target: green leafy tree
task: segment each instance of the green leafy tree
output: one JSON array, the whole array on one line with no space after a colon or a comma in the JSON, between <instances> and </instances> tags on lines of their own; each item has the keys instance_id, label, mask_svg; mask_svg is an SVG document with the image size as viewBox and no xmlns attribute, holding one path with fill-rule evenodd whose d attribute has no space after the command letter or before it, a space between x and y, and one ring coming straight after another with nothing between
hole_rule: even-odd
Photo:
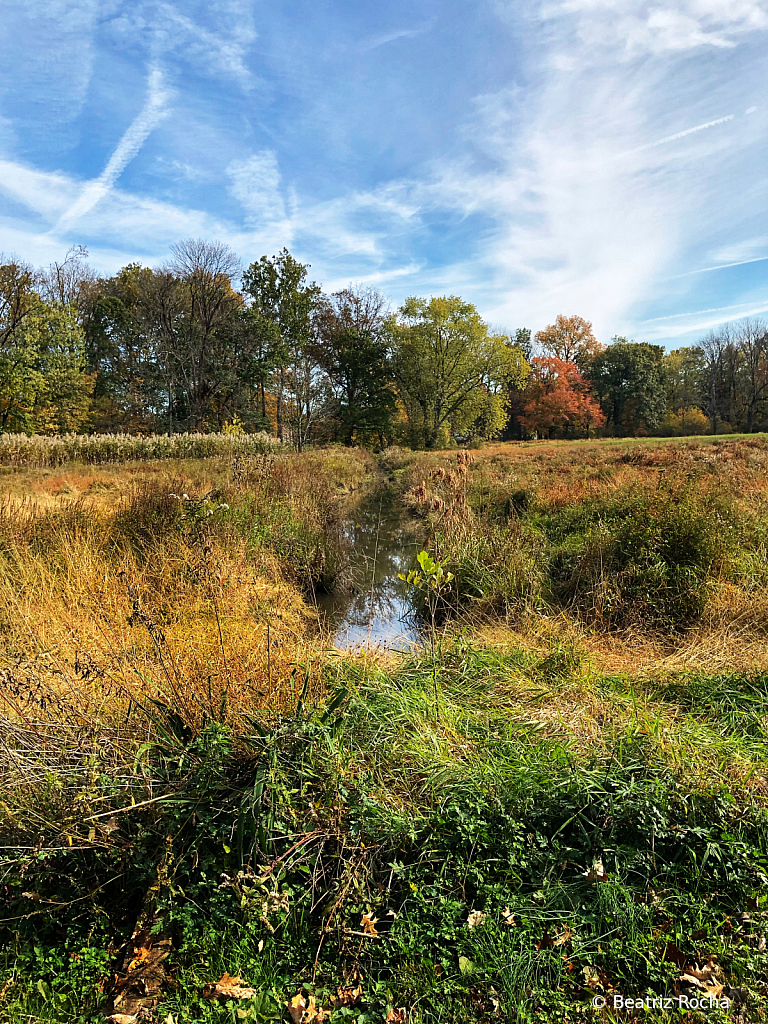
<instances>
[{"instance_id":1,"label":"green leafy tree","mask_svg":"<svg viewBox=\"0 0 768 1024\"><path fill-rule=\"evenodd\" d=\"M658 427L665 413L667 400L663 348L643 342L639 344L617 336L610 345L591 359L585 373L592 386L592 392L598 399L606 418L607 425L613 432L624 435L650 433Z\"/></svg>"},{"instance_id":2,"label":"green leafy tree","mask_svg":"<svg viewBox=\"0 0 768 1024\"><path fill-rule=\"evenodd\" d=\"M129 264L111 278L100 279L92 289L90 307L84 323L89 370L96 375L91 418L95 429L103 431L124 430L139 432L155 426L165 413L169 433L172 427L173 400L167 362L161 358L161 323L155 301L155 272L137 264Z\"/></svg>"},{"instance_id":3,"label":"green leafy tree","mask_svg":"<svg viewBox=\"0 0 768 1024\"><path fill-rule=\"evenodd\" d=\"M84 332L78 321L78 312L73 305L43 304L39 312L32 318L28 327L27 338L38 351L38 371L42 380L42 387L38 393L34 411L35 427L38 432L55 433L78 432L88 421L95 379L86 369L86 354Z\"/></svg>"},{"instance_id":4,"label":"green leafy tree","mask_svg":"<svg viewBox=\"0 0 768 1024\"><path fill-rule=\"evenodd\" d=\"M350 445L356 442L368 443L375 438L381 443L390 432L396 405L388 356L388 343L385 299L375 289L357 289L349 288L322 299L318 304L315 320L315 349L318 362L327 375L331 396L328 412L337 423L344 443Z\"/></svg>"},{"instance_id":5,"label":"green leafy tree","mask_svg":"<svg viewBox=\"0 0 768 1024\"><path fill-rule=\"evenodd\" d=\"M86 372L86 355L84 335L73 307L47 303L38 300L32 313L24 319L23 330L17 332L15 341L0 352L0 422L2 429L41 433L77 432L87 422L95 379Z\"/></svg>"},{"instance_id":6,"label":"green leafy tree","mask_svg":"<svg viewBox=\"0 0 768 1024\"><path fill-rule=\"evenodd\" d=\"M502 335L491 334L473 305L453 296L429 299L409 298L400 310L400 318L390 322L393 369L399 393L409 419L413 440L419 440L428 448L434 448L450 428L458 435L494 437L503 429L507 418L505 389L513 382L523 386L530 369L520 350L510 346Z\"/></svg>"},{"instance_id":7,"label":"green leafy tree","mask_svg":"<svg viewBox=\"0 0 768 1024\"><path fill-rule=\"evenodd\" d=\"M314 414L313 403L317 396L316 365L312 357L312 313L320 290L316 284L307 282L308 266L297 261L285 248L278 255L271 257L263 256L259 261L252 263L243 276L243 290L248 298L262 348L261 363L264 379L273 378L276 392L276 425L278 437L283 440L286 411L299 449L309 436ZM262 398L266 386L262 383Z\"/></svg>"}]
</instances>

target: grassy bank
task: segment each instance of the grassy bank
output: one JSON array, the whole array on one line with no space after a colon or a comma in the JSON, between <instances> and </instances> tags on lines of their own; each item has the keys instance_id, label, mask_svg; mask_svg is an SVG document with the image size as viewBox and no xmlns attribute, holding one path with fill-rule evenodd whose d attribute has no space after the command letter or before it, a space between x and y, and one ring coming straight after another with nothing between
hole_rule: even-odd
<instances>
[{"instance_id":1,"label":"grassy bank","mask_svg":"<svg viewBox=\"0 0 768 1024\"><path fill-rule=\"evenodd\" d=\"M458 640L441 651L436 688L430 660L407 660L395 668L339 658L318 665L330 696L310 707L301 673L292 712L243 717L230 729L212 718L195 729L158 704L135 709L132 728L100 721L98 731L38 722L4 732L15 770L3 807L6 875L5 972L16 981L5 995L7 1019L94 1020L116 956L149 892L157 934L174 936L160 1019L193 1020L284 1019L286 1003L298 995L325 1008L331 1019L383 1020L404 1006L413 1021L602 1019L589 1003L598 994L657 995L695 988L682 975L703 971L708 992L748 998L748 1020L761 1020L765 976L766 766L764 739L768 686L765 676L676 677L639 683L596 673L571 651L536 659L519 651L489 651ZM250 1000L207 1000L202 988L226 975L240 975L256 993ZM131 957L150 956L153 938L147 934ZM334 1006L342 990L353 1005Z\"/></svg>"},{"instance_id":2,"label":"grassy bank","mask_svg":"<svg viewBox=\"0 0 768 1024\"><path fill-rule=\"evenodd\" d=\"M507 446L467 455L326 451L139 465L8 471L1 477L0 576L3 893L0 1020L102 1021L106 1011L166 1021L436 1021L670 1019L660 1010L610 1012L591 1005L595 997L731 998L731 1005L688 1014L692 1020L765 1021L768 846L767 682L762 601L768 448L762 439L703 443ZM318 630L314 594L347 585L344 522L359 498L385 483L402 496L406 513L421 517L427 546L455 575L442 596L433 653L338 652Z\"/></svg>"}]
</instances>

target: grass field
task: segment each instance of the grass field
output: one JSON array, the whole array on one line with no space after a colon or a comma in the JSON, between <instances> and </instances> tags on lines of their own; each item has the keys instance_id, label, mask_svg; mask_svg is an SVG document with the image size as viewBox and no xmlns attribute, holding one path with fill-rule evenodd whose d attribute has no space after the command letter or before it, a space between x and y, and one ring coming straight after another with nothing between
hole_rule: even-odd
<instances>
[{"instance_id":1,"label":"grass field","mask_svg":"<svg viewBox=\"0 0 768 1024\"><path fill-rule=\"evenodd\" d=\"M206 458L111 465L5 466L0 471L0 579L3 881L0 1019L12 1021L139 1021L406 1021L410 1022L652 1020L762 1021L767 1020L768 730L768 438L753 435L695 439L502 444L471 452L323 450L301 456L267 448ZM424 645L416 652L337 651L319 626L314 596L348 585L349 540L342 526L360 501L384 489L393 492L445 573L435 590L414 589L414 605L424 613ZM678 1000L674 1008L612 1008L617 997Z\"/></svg>"}]
</instances>

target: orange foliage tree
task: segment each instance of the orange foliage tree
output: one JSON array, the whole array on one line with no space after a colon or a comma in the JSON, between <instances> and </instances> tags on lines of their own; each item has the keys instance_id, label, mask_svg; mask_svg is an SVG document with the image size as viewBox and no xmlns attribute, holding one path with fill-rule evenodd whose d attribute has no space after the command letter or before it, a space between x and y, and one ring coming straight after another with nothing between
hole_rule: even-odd
<instances>
[{"instance_id":1,"label":"orange foliage tree","mask_svg":"<svg viewBox=\"0 0 768 1024\"><path fill-rule=\"evenodd\" d=\"M536 333L535 340L548 354L566 362L579 361L579 357L592 357L603 349L593 334L592 323L576 315L568 317L558 314L555 323Z\"/></svg>"},{"instance_id":2,"label":"orange foliage tree","mask_svg":"<svg viewBox=\"0 0 768 1024\"><path fill-rule=\"evenodd\" d=\"M531 361L532 373L525 391L523 408L520 422L524 431L550 437L556 433L562 432L571 436L578 433L588 434L590 429L604 426L605 417L599 405L590 393L589 384L574 363L554 356L534 357Z\"/></svg>"}]
</instances>

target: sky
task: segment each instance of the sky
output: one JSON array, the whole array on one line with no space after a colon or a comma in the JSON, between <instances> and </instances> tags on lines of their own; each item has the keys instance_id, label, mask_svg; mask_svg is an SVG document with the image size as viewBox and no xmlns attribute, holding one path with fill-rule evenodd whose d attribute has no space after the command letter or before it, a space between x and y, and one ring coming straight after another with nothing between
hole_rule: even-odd
<instances>
[{"instance_id":1,"label":"sky","mask_svg":"<svg viewBox=\"0 0 768 1024\"><path fill-rule=\"evenodd\" d=\"M91 265L105 275L132 261L160 266L180 239L199 237L226 242L248 263L287 247L328 292L355 282L377 286L395 305L410 295L456 294L473 303L494 328L539 330L561 313L590 319L601 342L620 335L675 347L690 344L723 321L768 313L768 0L270 0L192 0L152 3L130 0L3 0L0 17L0 251L40 266L63 258L70 245L86 245Z\"/></svg>"}]
</instances>

